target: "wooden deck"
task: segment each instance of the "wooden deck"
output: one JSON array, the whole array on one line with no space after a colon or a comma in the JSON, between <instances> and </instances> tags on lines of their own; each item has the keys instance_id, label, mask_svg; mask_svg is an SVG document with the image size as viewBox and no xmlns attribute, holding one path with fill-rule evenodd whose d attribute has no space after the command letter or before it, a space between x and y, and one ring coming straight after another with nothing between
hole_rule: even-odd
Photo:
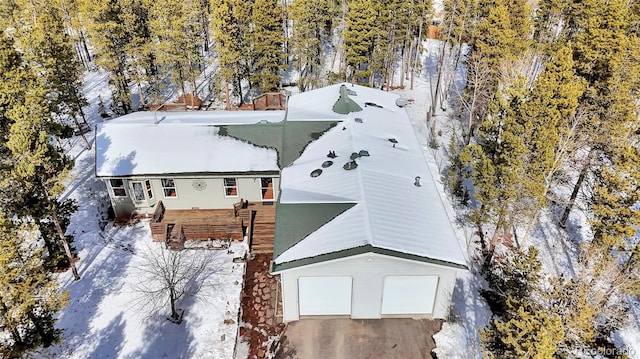
<instances>
[{"instance_id":1,"label":"wooden deck","mask_svg":"<svg viewBox=\"0 0 640 359\"><path fill-rule=\"evenodd\" d=\"M275 203L272 205L264 205L260 203L251 203L247 208L243 210L253 214L251 224L248 228L250 235L250 249L252 253L272 253L275 231L275 220L276 208Z\"/></svg>"},{"instance_id":2,"label":"wooden deck","mask_svg":"<svg viewBox=\"0 0 640 359\"><path fill-rule=\"evenodd\" d=\"M186 240L192 241L197 240L230 240L239 241L243 240L245 234L249 235L252 250L257 250L261 253L272 252L275 226L275 205L265 205L258 203L239 202L233 209L213 209L205 210L201 209L185 210L166 210L163 204L159 202L150 225L152 237L155 241L165 241L170 248L178 250L183 248Z\"/></svg>"}]
</instances>

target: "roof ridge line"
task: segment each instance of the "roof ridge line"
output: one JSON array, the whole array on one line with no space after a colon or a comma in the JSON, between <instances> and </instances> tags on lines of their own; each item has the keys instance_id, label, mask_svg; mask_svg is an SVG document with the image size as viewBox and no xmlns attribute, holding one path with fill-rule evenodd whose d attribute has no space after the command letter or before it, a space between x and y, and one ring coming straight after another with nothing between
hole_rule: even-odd
<instances>
[{"instance_id":1,"label":"roof ridge line","mask_svg":"<svg viewBox=\"0 0 640 359\"><path fill-rule=\"evenodd\" d=\"M367 200L365 195L363 179L362 172L362 166L359 171L356 169L357 174L359 178L358 182L361 200L360 203L356 203L356 206L360 204L364 207L363 210L363 220L368 236L367 244L373 245L373 236L370 219L368 206L365 204ZM354 122L352 116L349 116L348 120L348 129L349 133L352 152L356 152L356 148L355 139L353 135L352 128Z\"/></svg>"}]
</instances>

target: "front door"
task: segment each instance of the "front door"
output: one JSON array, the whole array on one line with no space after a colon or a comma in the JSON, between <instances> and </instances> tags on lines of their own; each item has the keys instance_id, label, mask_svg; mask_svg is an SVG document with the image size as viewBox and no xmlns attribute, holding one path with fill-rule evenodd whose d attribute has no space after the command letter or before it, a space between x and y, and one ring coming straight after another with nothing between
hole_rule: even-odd
<instances>
[{"instance_id":1,"label":"front door","mask_svg":"<svg viewBox=\"0 0 640 359\"><path fill-rule=\"evenodd\" d=\"M142 181L130 181L131 189L131 195L133 200L137 206L144 207L152 206L155 203L153 190L149 179Z\"/></svg>"}]
</instances>

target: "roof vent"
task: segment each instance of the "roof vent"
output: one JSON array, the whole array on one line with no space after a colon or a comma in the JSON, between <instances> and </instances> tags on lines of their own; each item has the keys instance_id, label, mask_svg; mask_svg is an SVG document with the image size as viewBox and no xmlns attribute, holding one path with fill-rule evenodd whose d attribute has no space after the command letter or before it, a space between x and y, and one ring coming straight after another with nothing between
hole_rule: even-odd
<instances>
[{"instance_id":1,"label":"roof vent","mask_svg":"<svg viewBox=\"0 0 640 359\"><path fill-rule=\"evenodd\" d=\"M352 170L358 167L358 165L355 160L353 160L348 162L342 167L346 170Z\"/></svg>"},{"instance_id":2,"label":"roof vent","mask_svg":"<svg viewBox=\"0 0 640 359\"><path fill-rule=\"evenodd\" d=\"M260 120L259 123L262 124L268 124L269 122L268 120L264 119L262 120Z\"/></svg>"},{"instance_id":3,"label":"roof vent","mask_svg":"<svg viewBox=\"0 0 640 359\"><path fill-rule=\"evenodd\" d=\"M395 100L395 104L399 107L404 107L408 104L408 100L403 98L398 98Z\"/></svg>"},{"instance_id":4,"label":"roof vent","mask_svg":"<svg viewBox=\"0 0 640 359\"><path fill-rule=\"evenodd\" d=\"M358 123L363 123L363 119L361 118L355 118L354 121Z\"/></svg>"},{"instance_id":5,"label":"roof vent","mask_svg":"<svg viewBox=\"0 0 640 359\"><path fill-rule=\"evenodd\" d=\"M353 160L354 160L360 157L360 154L355 152L354 152L350 155L350 159Z\"/></svg>"},{"instance_id":6,"label":"roof vent","mask_svg":"<svg viewBox=\"0 0 640 359\"><path fill-rule=\"evenodd\" d=\"M381 105L379 105L373 102L365 102L365 107L370 106L374 107L383 108L383 106Z\"/></svg>"},{"instance_id":7,"label":"roof vent","mask_svg":"<svg viewBox=\"0 0 640 359\"><path fill-rule=\"evenodd\" d=\"M316 169L314 170L310 173L310 176L313 178L315 178L321 175L322 173L322 169Z\"/></svg>"},{"instance_id":8,"label":"roof vent","mask_svg":"<svg viewBox=\"0 0 640 359\"><path fill-rule=\"evenodd\" d=\"M421 177L420 176L416 176L415 178L414 185L417 187L421 187L421 185L420 181Z\"/></svg>"},{"instance_id":9,"label":"roof vent","mask_svg":"<svg viewBox=\"0 0 640 359\"><path fill-rule=\"evenodd\" d=\"M329 160L325 161L324 161L321 166L324 168L326 168L330 167L333 163L333 161Z\"/></svg>"},{"instance_id":10,"label":"roof vent","mask_svg":"<svg viewBox=\"0 0 640 359\"><path fill-rule=\"evenodd\" d=\"M362 157L366 157L370 156L370 153L366 150L360 150L359 152L359 156Z\"/></svg>"},{"instance_id":11,"label":"roof vent","mask_svg":"<svg viewBox=\"0 0 640 359\"><path fill-rule=\"evenodd\" d=\"M349 96L357 96L357 92L353 90L347 89L347 92Z\"/></svg>"},{"instance_id":12,"label":"roof vent","mask_svg":"<svg viewBox=\"0 0 640 359\"><path fill-rule=\"evenodd\" d=\"M398 140L394 138L389 138L388 141L392 143L394 148L395 148L397 143L398 143Z\"/></svg>"},{"instance_id":13,"label":"roof vent","mask_svg":"<svg viewBox=\"0 0 640 359\"><path fill-rule=\"evenodd\" d=\"M327 155L328 158L335 158L338 156L335 153L335 151L331 151L331 149Z\"/></svg>"}]
</instances>

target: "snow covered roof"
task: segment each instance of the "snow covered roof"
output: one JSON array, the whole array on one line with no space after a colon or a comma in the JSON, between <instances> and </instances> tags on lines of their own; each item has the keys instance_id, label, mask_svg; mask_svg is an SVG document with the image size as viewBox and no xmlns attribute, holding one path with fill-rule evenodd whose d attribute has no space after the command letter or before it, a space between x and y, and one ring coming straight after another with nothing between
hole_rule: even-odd
<instances>
[{"instance_id":1,"label":"snow covered roof","mask_svg":"<svg viewBox=\"0 0 640 359\"><path fill-rule=\"evenodd\" d=\"M96 176L104 177L213 172L243 172L278 171L278 155L275 149L258 146L220 133L220 126L268 124L283 121L284 111L201 111L199 112L137 112L98 124L96 132Z\"/></svg>"},{"instance_id":2,"label":"snow covered roof","mask_svg":"<svg viewBox=\"0 0 640 359\"><path fill-rule=\"evenodd\" d=\"M454 267L464 267L465 263L455 235L424 157L423 150L418 141L405 109L396 105L397 95L365 87L348 85L349 97L363 110L337 115L332 109L340 95L340 84L290 97L288 120L299 120L302 116L313 113L316 121L321 114L327 114L332 119L341 116L342 121L307 146L301 156L281 171L280 198L278 203L274 254L276 271L312 263L344 253L350 256L356 250L369 251L377 249L385 253L399 253ZM297 215L307 218L303 223L307 230L296 229L296 221L289 221L282 217ZM304 213L314 213L310 207L323 204L325 211L324 216L314 214L315 224ZM327 204L351 204L348 206L327 206ZM328 157L330 151L338 157ZM314 111L308 111L312 102Z\"/></svg>"},{"instance_id":3,"label":"snow covered roof","mask_svg":"<svg viewBox=\"0 0 640 359\"><path fill-rule=\"evenodd\" d=\"M295 95L289 99L287 111L189 112L138 112L99 124L96 131L96 175L100 177L212 173L279 171L281 167L280 196L277 204L276 233L274 245L274 270L281 270L334 258L366 252L375 252L456 267L465 267L465 261L416 136L405 109L396 104L399 95L360 86L339 84Z\"/></svg>"}]
</instances>

